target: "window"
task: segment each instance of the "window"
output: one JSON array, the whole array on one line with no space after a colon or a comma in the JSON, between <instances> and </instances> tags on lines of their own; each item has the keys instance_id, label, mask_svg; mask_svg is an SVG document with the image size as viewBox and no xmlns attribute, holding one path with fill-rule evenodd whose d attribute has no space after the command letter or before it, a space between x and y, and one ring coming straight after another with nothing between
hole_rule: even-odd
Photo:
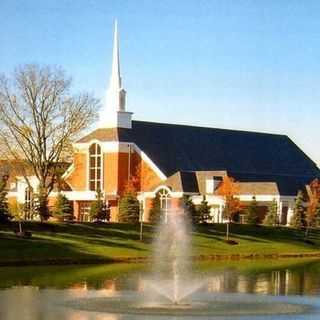
<instances>
[{"instance_id":1,"label":"window","mask_svg":"<svg viewBox=\"0 0 320 320\"><path fill-rule=\"evenodd\" d=\"M169 193L166 189L161 189L158 193L158 194L160 201L160 206L161 210L163 213L164 217L164 221L167 222L168 214L169 211L171 206L171 199Z\"/></svg>"},{"instance_id":2,"label":"window","mask_svg":"<svg viewBox=\"0 0 320 320\"><path fill-rule=\"evenodd\" d=\"M33 190L31 187L27 187L25 190L25 197L24 206L25 218L26 220L31 219L31 217L33 206Z\"/></svg>"},{"instance_id":3,"label":"window","mask_svg":"<svg viewBox=\"0 0 320 320\"><path fill-rule=\"evenodd\" d=\"M88 202L80 202L79 205L79 213L80 213L79 217L79 221L82 222L90 222L90 213L89 215L90 209L90 203Z\"/></svg>"},{"instance_id":4,"label":"window","mask_svg":"<svg viewBox=\"0 0 320 320\"><path fill-rule=\"evenodd\" d=\"M89 189L93 191L96 191L101 190L102 184L102 178L101 180L102 174L102 156L101 149L100 145L99 145L95 143L90 146L89 151Z\"/></svg>"}]
</instances>

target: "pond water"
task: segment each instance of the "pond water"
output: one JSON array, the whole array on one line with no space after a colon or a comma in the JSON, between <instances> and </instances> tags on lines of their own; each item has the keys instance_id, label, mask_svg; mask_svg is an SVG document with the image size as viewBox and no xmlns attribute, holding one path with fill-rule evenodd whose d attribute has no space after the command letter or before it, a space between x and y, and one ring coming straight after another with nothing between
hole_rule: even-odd
<instances>
[{"instance_id":1,"label":"pond water","mask_svg":"<svg viewBox=\"0 0 320 320\"><path fill-rule=\"evenodd\" d=\"M193 276L204 284L190 298L191 303L187 302L175 309L163 308L154 312L155 308L137 308L146 297L145 290L145 280L150 270L150 265L136 264L119 264L94 266L4 267L0 268L0 320L94 320L147 319L241 319L320 319L320 260L261 260L259 261L236 261L204 262L193 265Z\"/></svg>"}]
</instances>

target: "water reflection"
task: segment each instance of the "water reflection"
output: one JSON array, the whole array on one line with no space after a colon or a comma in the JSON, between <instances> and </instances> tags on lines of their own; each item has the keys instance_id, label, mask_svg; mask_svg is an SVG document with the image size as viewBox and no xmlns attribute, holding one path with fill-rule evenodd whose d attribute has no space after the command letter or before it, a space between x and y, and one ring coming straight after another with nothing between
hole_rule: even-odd
<instances>
[{"instance_id":1,"label":"water reflection","mask_svg":"<svg viewBox=\"0 0 320 320\"><path fill-rule=\"evenodd\" d=\"M208 292L223 292L264 294L275 295L318 295L320 291L320 280L315 273L309 272L305 270L301 272L301 270L295 270L285 269L287 270L273 271L268 273L254 274L242 274L234 270L229 270L225 272L211 276L208 281Z\"/></svg>"},{"instance_id":2,"label":"water reflection","mask_svg":"<svg viewBox=\"0 0 320 320\"><path fill-rule=\"evenodd\" d=\"M293 260L287 261L280 260L273 262L255 262L251 261L239 262L200 263L194 266L194 274L207 280L207 292L246 293L277 295L318 295L320 291L320 260L297 261ZM28 286L41 289L49 288L60 289L72 289L76 292L85 292L92 289L103 290L109 294L125 290L144 291L144 280L149 269L146 265L122 264L120 265L97 266L49 267L0 268L0 288L23 287Z\"/></svg>"},{"instance_id":3,"label":"water reflection","mask_svg":"<svg viewBox=\"0 0 320 320\"><path fill-rule=\"evenodd\" d=\"M18 287L0 291L0 320L57 320L55 319L63 320L115 320L119 319L117 316L111 315L92 313L85 312L64 307L64 302L68 300L91 297L92 293L82 289L60 290L45 289L41 290L33 287ZM94 292L94 296L108 296L105 291Z\"/></svg>"},{"instance_id":4,"label":"water reflection","mask_svg":"<svg viewBox=\"0 0 320 320\"><path fill-rule=\"evenodd\" d=\"M116 296L119 291L144 291L144 279L148 270L148 265L126 265L71 267L0 268L0 294L0 320L7 320L92 320L114 320L123 319L123 317L89 312L84 312L64 307L63 301L96 296ZM313 260L309 261L293 261L259 262L248 261L244 263L234 262L202 263L193 267L195 275L206 280L207 285L202 288L203 292L218 293L243 293L280 296L301 295L320 295L320 261Z\"/></svg>"}]
</instances>

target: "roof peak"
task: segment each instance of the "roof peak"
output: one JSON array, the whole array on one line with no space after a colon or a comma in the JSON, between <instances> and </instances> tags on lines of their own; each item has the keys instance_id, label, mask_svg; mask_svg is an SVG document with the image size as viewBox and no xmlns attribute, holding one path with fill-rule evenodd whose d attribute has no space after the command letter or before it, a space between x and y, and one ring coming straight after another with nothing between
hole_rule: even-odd
<instances>
[{"instance_id":1,"label":"roof peak","mask_svg":"<svg viewBox=\"0 0 320 320\"><path fill-rule=\"evenodd\" d=\"M176 123L160 122L154 121L138 120L134 120L131 122L136 123L144 123L157 125L166 126L185 127L203 129L208 129L224 131L233 132L243 133L254 134L277 136L288 137L286 134L267 132L255 131L244 130L240 129L222 128L206 126L196 125L190 125L188 124Z\"/></svg>"}]
</instances>

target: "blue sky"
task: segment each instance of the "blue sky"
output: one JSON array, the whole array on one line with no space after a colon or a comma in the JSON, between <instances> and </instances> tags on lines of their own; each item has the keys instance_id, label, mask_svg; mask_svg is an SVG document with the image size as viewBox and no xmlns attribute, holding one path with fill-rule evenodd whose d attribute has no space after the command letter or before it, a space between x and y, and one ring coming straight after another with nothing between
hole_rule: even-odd
<instances>
[{"instance_id":1,"label":"blue sky","mask_svg":"<svg viewBox=\"0 0 320 320\"><path fill-rule=\"evenodd\" d=\"M320 1L270 0L171 1L167 0L155 1L132 0L70 1L0 0L0 72L10 73L18 64L31 63L60 65L73 77L75 90L85 90L94 93L96 97L103 98L109 80L111 64L113 22L116 17L119 23L122 78L128 97L127 108L135 113L135 119L180 123L288 134L314 161L320 164L320 131L319 127L320 111Z\"/></svg>"}]
</instances>

